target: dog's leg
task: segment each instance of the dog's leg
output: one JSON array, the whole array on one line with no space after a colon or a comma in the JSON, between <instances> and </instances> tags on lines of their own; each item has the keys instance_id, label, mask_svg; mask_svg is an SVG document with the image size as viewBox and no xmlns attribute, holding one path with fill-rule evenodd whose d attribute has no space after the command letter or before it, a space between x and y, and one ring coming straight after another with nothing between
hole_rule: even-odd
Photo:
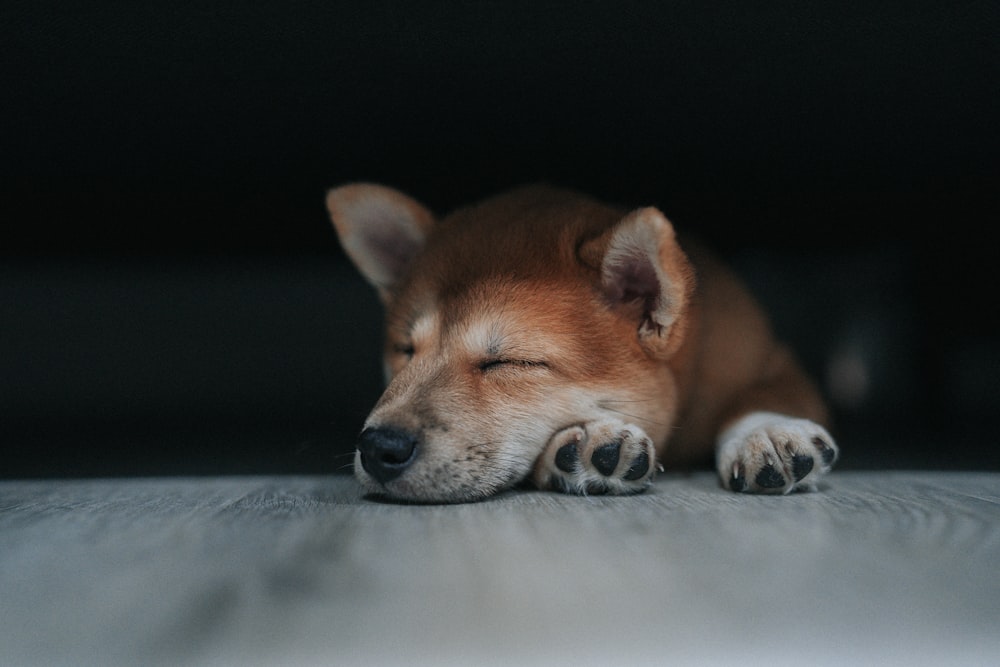
<instances>
[{"instance_id":1,"label":"dog's leg","mask_svg":"<svg viewBox=\"0 0 1000 667\"><path fill-rule=\"evenodd\" d=\"M838 447L826 429L818 423L825 419L825 410L817 392L786 351L778 347L769 359L768 370L761 382L743 391L728 412L729 417L717 440L716 465L723 486L737 492L782 494L797 490L813 489L818 479L832 468L839 454Z\"/></svg>"},{"instance_id":2,"label":"dog's leg","mask_svg":"<svg viewBox=\"0 0 1000 667\"><path fill-rule=\"evenodd\" d=\"M641 492L649 486L656 471L655 451L651 440L639 427L612 419L589 422L560 430L552 437L536 463L532 480L538 488L555 490L575 494L610 494L621 495Z\"/></svg>"}]
</instances>

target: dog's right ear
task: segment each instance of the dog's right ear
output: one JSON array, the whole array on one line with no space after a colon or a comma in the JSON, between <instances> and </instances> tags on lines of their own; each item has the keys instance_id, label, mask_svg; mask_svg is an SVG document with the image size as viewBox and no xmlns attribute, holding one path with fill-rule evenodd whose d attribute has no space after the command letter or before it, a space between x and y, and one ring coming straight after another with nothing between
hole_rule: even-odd
<instances>
[{"instance_id":1,"label":"dog's right ear","mask_svg":"<svg viewBox=\"0 0 1000 667\"><path fill-rule=\"evenodd\" d=\"M423 246L426 237L434 223L434 217L425 207L397 190L376 184L359 183L341 186L328 191L326 203L331 219L345 251L368 282L375 286L383 302L388 304L394 287Z\"/></svg>"},{"instance_id":2,"label":"dog's right ear","mask_svg":"<svg viewBox=\"0 0 1000 667\"><path fill-rule=\"evenodd\" d=\"M584 263L600 270L601 286L609 304L636 323L639 342L648 353L659 358L668 358L680 345L684 332L682 315L690 302L694 286L694 272L686 256L678 245L672 225L659 210L649 207L633 211L598 237L581 244L579 254Z\"/></svg>"}]
</instances>

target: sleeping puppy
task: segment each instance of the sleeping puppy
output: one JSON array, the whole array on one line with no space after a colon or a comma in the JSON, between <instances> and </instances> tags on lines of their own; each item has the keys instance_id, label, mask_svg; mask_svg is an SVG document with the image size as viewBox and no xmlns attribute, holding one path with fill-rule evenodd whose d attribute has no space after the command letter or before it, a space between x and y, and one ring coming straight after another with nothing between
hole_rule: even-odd
<instances>
[{"instance_id":1,"label":"sleeping puppy","mask_svg":"<svg viewBox=\"0 0 1000 667\"><path fill-rule=\"evenodd\" d=\"M479 500L527 480L539 488L578 494L629 494L647 489L657 469L714 460L723 487L737 492L782 493L810 487L833 466L839 450L823 425L827 412L817 391L788 350L774 339L764 314L735 276L711 256L693 245L681 249L670 222L655 207L623 211L576 193L542 186L524 187L437 218L421 204L396 190L373 184L349 184L329 191L326 204L345 252L377 291L385 310L384 365L388 386L366 421L355 454L355 474L366 490L397 499L431 502Z\"/></svg>"}]
</instances>

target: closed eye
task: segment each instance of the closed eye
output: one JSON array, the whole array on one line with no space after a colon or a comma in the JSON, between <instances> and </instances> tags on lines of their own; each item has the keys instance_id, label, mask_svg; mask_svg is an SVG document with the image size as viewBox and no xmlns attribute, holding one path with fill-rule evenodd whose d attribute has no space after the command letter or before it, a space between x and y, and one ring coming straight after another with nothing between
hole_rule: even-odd
<instances>
[{"instance_id":1,"label":"closed eye","mask_svg":"<svg viewBox=\"0 0 1000 667\"><path fill-rule=\"evenodd\" d=\"M498 370L505 367L520 368L547 368L548 364L541 361L524 360L505 358L490 358L480 362L478 366L479 370L484 373L494 370Z\"/></svg>"},{"instance_id":2,"label":"closed eye","mask_svg":"<svg viewBox=\"0 0 1000 667\"><path fill-rule=\"evenodd\" d=\"M414 346L411 344L395 344L393 347L393 351L397 354L402 355L408 358L412 358L415 352Z\"/></svg>"}]
</instances>

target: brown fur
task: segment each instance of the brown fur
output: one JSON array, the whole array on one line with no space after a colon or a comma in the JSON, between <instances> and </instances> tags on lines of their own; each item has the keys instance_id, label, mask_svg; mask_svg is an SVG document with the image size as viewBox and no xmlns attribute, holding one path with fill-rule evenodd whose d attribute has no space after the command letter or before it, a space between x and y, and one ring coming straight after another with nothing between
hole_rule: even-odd
<instances>
[{"instance_id":1,"label":"brown fur","mask_svg":"<svg viewBox=\"0 0 1000 667\"><path fill-rule=\"evenodd\" d=\"M640 209L629 214L575 193L539 186L523 188L457 211L438 222L417 202L386 187L359 184L332 190L326 203L346 251L378 290L386 309L385 359L388 387L366 423L368 460L359 451L355 472L368 489L408 500L453 501L484 497L532 476L536 483L559 488L554 455L567 436L589 457L600 444L626 442L632 457L639 457L647 440L663 465L687 465L709 461L720 433L750 412L768 411L821 423L827 414L817 391L797 366L789 351L774 340L762 311L730 271L697 247L682 251L667 220L655 209ZM626 472L627 461L603 484L601 475L581 469L592 481L564 490L626 492L638 489L616 479ZM385 458L385 480L368 473L374 455ZM762 468L780 451L777 443L758 459ZM755 464L734 465L734 478Z\"/></svg>"}]
</instances>

